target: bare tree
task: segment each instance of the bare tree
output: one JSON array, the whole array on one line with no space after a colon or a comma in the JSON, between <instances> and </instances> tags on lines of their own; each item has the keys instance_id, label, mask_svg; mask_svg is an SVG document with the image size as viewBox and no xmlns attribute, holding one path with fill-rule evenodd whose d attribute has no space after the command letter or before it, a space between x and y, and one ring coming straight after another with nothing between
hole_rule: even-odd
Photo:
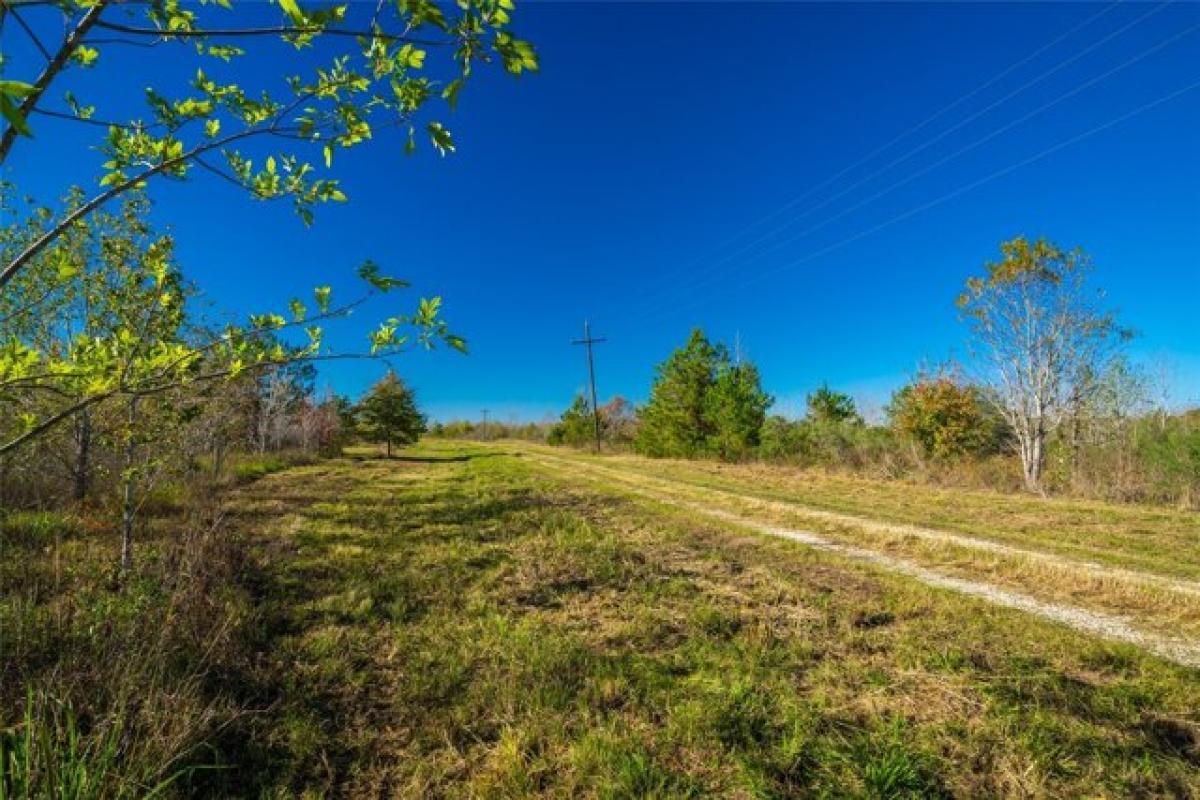
<instances>
[{"instance_id":1,"label":"bare tree","mask_svg":"<svg viewBox=\"0 0 1200 800\"><path fill-rule=\"evenodd\" d=\"M970 278L957 303L972 327L978 357L986 367L983 379L992 389L988 394L1013 430L1026 490L1040 493L1048 439L1072 408L1081 405L1096 386L1094 376L1102 374L1117 344L1128 339L1129 333L1118 327L1112 313L1098 307L1103 294L1086 286L1092 263L1079 249L1065 251L1043 238L1034 242L1018 237L1001 245L1002 259L986 264L986 276Z\"/></svg>"},{"instance_id":2,"label":"bare tree","mask_svg":"<svg viewBox=\"0 0 1200 800\"><path fill-rule=\"evenodd\" d=\"M257 415L255 421L255 437L258 454L262 454L275 447L280 439L280 430L285 421L286 413L294 398L294 386L280 370L274 368L262 380L258 398Z\"/></svg>"}]
</instances>

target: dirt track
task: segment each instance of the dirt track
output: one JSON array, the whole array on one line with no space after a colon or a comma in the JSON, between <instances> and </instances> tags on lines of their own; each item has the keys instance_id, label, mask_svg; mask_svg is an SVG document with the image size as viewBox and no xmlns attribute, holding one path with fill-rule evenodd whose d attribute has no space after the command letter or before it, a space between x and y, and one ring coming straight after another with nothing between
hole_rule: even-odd
<instances>
[{"instance_id":1,"label":"dirt track","mask_svg":"<svg viewBox=\"0 0 1200 800\"><path fill-rule=\"evenodd\" d=\"M539 452L528 455L530 461L561 474L564 467L572 472L617 482L629 493L755 531L870 564L938 588L951 590L1005 607L1017 609L1096 636L1137 645L1161 657L1186 666L1200 667L1200 641L1183 637L1174 637L1143 630L1124 617L1071 605L1046 601L990 583L953 576L877 550L837 542L812 531L785 527L678 496L677 491L696 491L700 488L685 482L642 475L631 476L617 469ZM958 546L1035 559L1063 568L1151 586L1188 595L1200 595L1200 586L1193 582L1082 561L944 531L884 522L777 501L770 501L730 491L703 488L705 494L797 515L885 532L951 543Z\"/></svg>"}]
</instances>

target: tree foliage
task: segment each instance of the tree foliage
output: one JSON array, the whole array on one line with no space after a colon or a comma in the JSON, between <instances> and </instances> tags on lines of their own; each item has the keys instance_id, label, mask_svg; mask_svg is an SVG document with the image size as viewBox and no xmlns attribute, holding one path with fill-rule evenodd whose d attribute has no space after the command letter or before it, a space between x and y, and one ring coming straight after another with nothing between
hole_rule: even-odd
<instances>
[{"instance_id":1,"label":"tree foliage","mask_svg":"<svg viewBox=\"0 0 1200 800\"><path fill-rule=\"evenodd\" d=\"M807 396L806 401L808 417L814 422L820 424L862 424L862 418L858 411L854 400L850 395L832 390L827 385L823 385Z\"/></svg>"},{"instance_id":2,"label":"tree foliage","mask_svg":"<svg viewBox=\"0 0 1200 800\"><path fill-rule=\"evenodd\" d=\"M186 301L190 291L175 258L172 238L155 234L145 221L149 202L139 193L129 194L118 213L101 212L76 221L54 247L43 252L0 296L0 405L6 424L0 423L0 455L10 452L81 413L118 398L147 397L216 380L226 380L288 364L329 359L373 357L403 352L413 346L429 348L441 343L460 350L466 347L440 316L441 298L422 299L413 313L390 316L366 334L361 350L336 352L326 345L324 325L344 318L369 299L404 288L405 282L383 275L379 267L368 261L359 271L367 288L357 299L337 304L329 287L316 287L310 300L292 299L284 310L249 315L245 323L214 326L195 316ZM37 208L0 232L0 253L18 249L52 214ZM7 187L4 203L15 204Z\"/></svg>"},{"instance_id":3,"label":"tree foliage","mask_svg":"<svg viewBox=\"0 0 1200 800\"><path fill-rule=\"evenodd\" d=\"M912 442L925 458L948 459L994 452L1002 432L987 408L979 390L962 382L954 373L942 372L929 375L921 375L895 393L887 409L892 426L900 436Z\"/></svg>"},{"instance_id":4,"label":"tree foliage","mask_svg":"<svg viewBox=\"0 0 1200 800\"><path fill-rule=\"evenodd\" d=\"M554 445L566 445L576 447L582 447L592 442L594 438L594 421L589 403L583 394L577 394L571 406L566 409L551 429L547 438L548 443Z\"/></svg>"},{"instance_id":5,"label":"tree foliage","mask_svg":"<svg viewBox=\"0 0 1200 800\"><path fill-rule=\"evenodd\" d=\"M733 364L720 364L717 369L717 376L707 399L708 413L714 427L709 446L720 458L731 461L746 458L760 443L760 433L766 418L766 412L774 400L762 389L757 366L748 362Z\"/></svg>"},{"instance_id":6,"label":"tree foliage","mask_svg":"<svg viewBox=\"0 0 1200 800\"><path fill-rule=\"evenodd\" d=\"M251 315L246 323L201 331L182 306L169 237L153 242L145 232L130 236L127 245L143 250L123 266L126 295L99 287L100 249L82 244L102 237L111 203L150 190L157 179L186 180L198 172L217 176L258 200L288 200L308 225L318 204L348 199L333 170L338 153L394 132L405 152L415 149L419 130L441 155L454 151L454 140L443 120L480 64L497 63L514 76L538 67L533 47L510 32L511 0L465 0L448 9L427 0L395 0L369 6L277 0L278 15L270 24L247 26L228 0L190 6L176 2L122 3L115 0L64 0L52 3L3 4L0 17L17 23L12 33L27 36L45 60L6 61L0 87L0 163L38 141L32 137L49 123L94 127L103 161L94 191L71 190L62 208L19 207L13 187L3 186L4 219L19 219L0 233L0 401L21 405L0 442L0 456L111 399L144 397L184 386L305 360L378 356L441 342L461 351L465 345L441 320L441 298L421 299L414 310L385 317L369 335L362 351L334 353L323 345L325 322L345 316L368 299L407 286L368 261L360 271L365 295L336 303L328 286L316 286L310 300L292 299L285 308ZM179 316L176 327L187 334L164 338L125 313L122 325L58 333L52 346L20 325L100 295L133 310L149 295L156 301L155 319ZM113 90L100 97L76 96L69 77L77 69L104 69L111 47L130 48L147 79L141 112L127 114L131 101ZM171 76L162 52L172 46L194 50L202 66L184 83ZM277 68L265 72L242 68L242 57L252 50ZM72 402L42 403L52 395Z\"/></svg>"},{"instance_id":7,"label":"tree foliage","mask_svg":"<svg viewBox=\"0 0 1200 800\"><path fill-rule=\"evenodd\" d=\"M548 430L545 441L552 445L566 445L576 447L592 445L595 436L593 415L587 398L582 394L577 394L572 404ZM633 441L637 428L637 416L632 404L623 397L617 396L601 406L598 411L601 440L609 445L626 446Z\"/></svg>"},{"instance_id":8,"label":"tree foliage","mask_svg":"<svg viewBox=\"0 0 1200 800\"><path fill-rule=\"evenodd\" d=\"M393 371L389 371L381 380L374 384L358 406L357 415L360 430L370 441L385 442L387 455L391 457L393 444L406 445L414 443L426 429L426 418L418 409L414 392Z\"/></svg>"},{"instance_id":9,"label":"tree foliage","mask_svg":"<svg viewBox=\"0 0 1200 800\"><path fill-rule=\"evenodd\" d=\"M714 454L731 459L741 457L757 444L766 411L773 400L761 388L757 369L749 362L733 364L725 345L710 343L701 330L695 329L683 347L675 351L658 367L649 402L642 410L635 445L639 451L652 456L685 457Z\"/></svg>"},{"instance_id":10,"label":"tree foliage","mask_svg":"<svg viewBox=\"0 0 1200 800\"><path fill-rule=\"evenodd\" d=\"M971 327L975 344L986 367L991 396L1012 430L1022 464L1025 486L1030 491L1041 491L1048 437L1058 428L1068 410L1094 388L1093 376L1102 373L1115 345L1127 339L1130 334L1118 326L1114 314L1098 306L1103 294L1089 289L1087 283L1093 267L1081 250L1067 251L1047 240L1019 237L1001 244L1001 258L985 265L985 275L970 278L957 303Z\"/></svg>"},{"instance_id":11,"label":"tree foliage","mask_svg":"<svg viewBox=\"0 0 1200 800\"><path fill-rule=\"evenodd\" d=\"M449 12L431 0L400 0L360 6L343 3L299 4L293 0L279 0L276 24L245 27L229 0L195 6L176 2L139 3L140 20L130 14L131 5L113 0L64 0L53 3L3 6L42 52L44 63L7 65L28 78L0 80L0 112L7 124L0 138L0 163L4 163L20 137L31 137L48 118L96 127L103 135L97 145L104 158L98 191L54 220L42 233L0 265L0 291L39 254L65 234L71 225L114 199L157 178L186 179L197 171L212 173L260 200L289 199L305 223L311 223L315 205L348 199L332 169L337 154L393 131L399 135L398 147L415 150L419 127L433 148L443 155L455 149L454 139L438 113L428 114L431 101L441 99L452 109L477 65L495 61L514 76L538 67L533 46L510 33L512 0L462 0ZM139 46L143 75L155 82L165 64L160 46L190 47L209 64L197 70L186 89L176 90L168 79L144 89L144 112L128 118L115 118L101 100L122 107L115 97L93 98L51 94L74 69L103 69L105 50L115 46ZM250 49L264 51L279 68L264 81L238 64ZM66 32L54 50L46 49L39 36L65 24ZM321 53L315 68L310 53Z\"/></svg>"}]
</instances>

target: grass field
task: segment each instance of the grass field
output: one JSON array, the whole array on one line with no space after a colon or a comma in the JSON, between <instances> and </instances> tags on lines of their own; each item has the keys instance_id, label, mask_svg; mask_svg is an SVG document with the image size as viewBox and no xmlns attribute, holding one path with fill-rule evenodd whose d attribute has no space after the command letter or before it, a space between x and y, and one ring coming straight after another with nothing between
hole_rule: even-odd
<instances>
[{"instance_id":1,"label":"grass field","mask_svg":"<svg viewBox=\"0 0 1200 800\"><path fill-rule=\"evenodd\" d=\"M261 712L242 722L237 733L254 742L255 757L212 774L267 796L428 797L1200 797L1200 672L1136 646L894 573L884 565L755 532L739 519L802 528L842 545L1098 614L1115 614L1155 636L1189 639L1198 631L1197 598L1186 591L1200 570L1196 517L1170 512L951 492L752 468L590 457L507 443L484 446L435 442L390 460L361 456L296 468L243 487L231 501L232 521L251 536L262 632L253 680ZM922 526L920 535L886 528L897 521Z\"/></svg>"}]
</instances>

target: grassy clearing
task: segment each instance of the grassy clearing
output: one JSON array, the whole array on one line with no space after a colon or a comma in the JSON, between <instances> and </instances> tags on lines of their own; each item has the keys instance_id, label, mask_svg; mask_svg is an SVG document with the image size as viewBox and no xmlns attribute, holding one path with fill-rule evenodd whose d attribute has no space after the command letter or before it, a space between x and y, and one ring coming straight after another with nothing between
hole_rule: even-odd
<instances>
[{"instance_id":1,"label":"grassy clearing","mask_svg":"<svg viewBox=\"0 0 1200 800\"><path fill-rule=\"evenodd\" d=\"M266 796L677 797L1197 796L1200 792L1200 676L1139 652L806 549L630 500L538 471L499 450L442 445L412 452L406 460L333 461L264 478L241 493L236 511L255 534L257 557L248 571L262 614L255 667L235 682L262 713L247 717L229 735L256 748L209 777L208 792L245 785Z\"/></svg>"},{"instance_id":2,"label":"grassy clearing","mask_svg":"<svg viewBox=\"0 0 1200 800\"><path fill-rule=\"evenodd\" d=\"M936 570L943 575L978 581L1018 591L1041 600L1068 604L1126 618L1143 629L1165 637L1200 637L1200 584L1168 578L1157 574L1115 569L1035 550L1013 550L1011 545L999 545L989 540L957 535L947 541L936 531L854 520L798 505L670 479L660 479L641 473L607 467L592 461L541 457L540 453L530 457L554 473L570 474L643 497L735 514L740 517L818 533L829 541L854 546Z\"/></svg>"},{"instance_id":3,"label":"grassy clearing","mask_svg":"<svg viewBox=\"0 0 1200 800\"><path fill-rule=\"evenodd\" d=\"M788 467L640 458L635 456L606 456L600 459L581 453L522 445L526 449L608 466L619 465L625 472L686 482L696 486L728 490L764 499L794 502L821 509L859 515L873 519L935 527L993 539L1000 542L1172 576L1200 579L1200 514L1192 511L1155 507L940 488L914 482L878 480Z\"/></svg>"}]
</instances>

